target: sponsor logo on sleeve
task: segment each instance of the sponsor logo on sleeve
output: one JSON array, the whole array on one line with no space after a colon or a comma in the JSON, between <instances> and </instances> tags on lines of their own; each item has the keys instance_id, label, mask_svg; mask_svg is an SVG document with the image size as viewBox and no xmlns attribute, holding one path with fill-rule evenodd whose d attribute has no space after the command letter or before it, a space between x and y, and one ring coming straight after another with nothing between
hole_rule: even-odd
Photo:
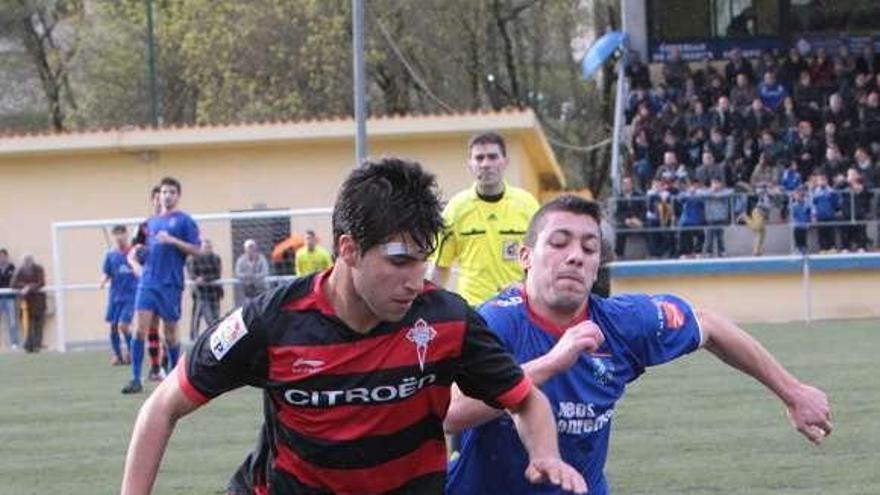
<instances>
[{"instance_id":1,"label":"sponsor logo on sleeve","mask_svg":"<svg viewBox=\"0 0 880 495\"><path fill-rule=\"evenodd\" d=\"M683 327L685 323L685 316L683 311L676 303L668 301L654 301L658 309L658 316L660 321L661 327L670 330L677 330Z\"/></svg>"},{"instance_id":2,"label":"sponsor logo on sleeve","mask_svg":"<svg viewBox=\"0 0 880 495\"><path fill-rule=\"evenodd\" d=\"M210 338L210 345L211 351L216 360L220 361L236 343L242 339L248 332L247 328L243 321L241 308L239 308L220 323L213 333Z\"/></svg>"}]
</instances>

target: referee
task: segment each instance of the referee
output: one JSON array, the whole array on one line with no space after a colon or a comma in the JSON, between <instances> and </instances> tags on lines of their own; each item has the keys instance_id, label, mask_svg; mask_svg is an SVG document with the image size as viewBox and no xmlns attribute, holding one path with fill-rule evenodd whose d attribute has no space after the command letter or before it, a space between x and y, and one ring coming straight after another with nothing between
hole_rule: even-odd
<instances>
[{"instance_id":1,"label":"referee","mask_svg":"<svg viewBox=\"0 0 880 495\"><path fill-rule=\"evenodd\" d=\"M342 185L333 213L333 238L337 258L331 270L297 279L259 297L231 313L197 341L191 353L151 395L138 414L126 460L121 494L149 494L176 421L222 393L247 385L264 389L264 422L257 451L241 467L227 490L233 494L316 494L443 493L447 459L442 424L450 399L450 387L454 382L466 394L494 407L506 408L513 414L530 460L523 475L532 482L550 482L568 491L586 493L583 477L560 459L551 408L543 394L537 390L481 319L460 297L423 282L426 266L442 223L435 178L415 163L389 157L354 170Z\"/></svg>"},{"instance_id":2,"label":"referee","mask_svg":"<svg viewBox=\"0 0 880 495\"><path fill-rule=\"evenodd\" d=\"M507 286L523 279L523 272L519 262L519 252L529 221L540 205L528 191L507 185L503 178L508 165L505 140L493 131L472 136L468 145L468 167L475 179L473 187L460 192L451 198L443 212L445 227L433 257L434 265L433 281L440 286L448 287L451 267L457 263L459 269L456 290L471 306L475 306L494 296Z\"/></svg>"}]
</instances>

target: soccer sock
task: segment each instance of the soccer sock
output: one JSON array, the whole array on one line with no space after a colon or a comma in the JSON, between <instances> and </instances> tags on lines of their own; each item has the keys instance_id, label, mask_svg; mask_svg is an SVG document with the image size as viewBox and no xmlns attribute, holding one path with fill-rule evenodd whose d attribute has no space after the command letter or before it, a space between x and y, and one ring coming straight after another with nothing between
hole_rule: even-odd
<instances>
[{"instance_id":1,"label":"soccer sock","mask_svg":"<svg viewBox=\"0 0 880 495\"><path fill-rule=\"evenodd\" d=\"M150 328L148 332L148 350L150 359L150 363L153 368L159 367L160 363L160 354L159 350L160 346L160 342L157 328Z\"/></svg>"},{"instance_id":2,"label":"soccer sock","mask_svg":"<svg viewBox=\"0 0 880 495\"><path fill-rule=\"evenodd\" d=\"M120 360L122 360L121 345L121 340L119 334L115 326L111 326L110 333L110 337L111 347L115 356Z\"/></svg>"},{"instance_id":3,"label":"soccer sock","mask_svg":"<svg viewBox=\"0 0 880 495\"><path fill-rule=\"evenodd\" d=\"M132 376L134 380L140 382L141 380L141 372L144 355L144 340L141 338L136 338L132 340L131 357Z\"/></svg>"},{"instance_id":4,"label":"soccer sock","mask_svg":"<svg viewBox=\"0 0 880 495\"><path fill-rule=\"evenodd\" d=\"M168 355L168 371L173 370L177 363L179 357L180 349L180 344L176 343L172 345L167 345Z\"/></svg>"}]
</instances>

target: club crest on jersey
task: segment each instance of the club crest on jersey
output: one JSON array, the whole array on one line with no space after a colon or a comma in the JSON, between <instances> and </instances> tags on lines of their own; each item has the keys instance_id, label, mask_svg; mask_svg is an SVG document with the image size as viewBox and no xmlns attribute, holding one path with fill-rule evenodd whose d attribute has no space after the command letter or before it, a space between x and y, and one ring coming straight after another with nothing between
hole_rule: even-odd
<instances>
[{"instance_id":1,"label":"club crest on jersey","mask_svg":"<svg viewBox=\"0 0 880 495\"><path fill-rule=\"evenodd\" d=\"M682 310L675 303L668 301L654 301L658 309L658 317L660 318L662 327L671 330L677 330L683 327L685 322L685 316Z\"/></svg>"},{"instance_id":2,"label":"club crest on jersey","mask_svg":"<svg viewBox=\"0 0 880 495\"><path fill-rule=\"evenodd\" d=\"M429 343L435 338L437 333L435 329L428 324L424 319L418 319L415 323L406 333L406 338L411 342L415 344L418 359L421 371L424 371L428 348Z\"/></svg>"},{"instance_id":3,"label":"club crest on jersey","mask_svg":"<svg viewBox=\"0 0 880 495\"><path fill-rule=\"evenodd\" d=\"M222 321L213 332L210 338L210 348L212 353L216 360L220 361L231 348L249 332L243 321L241 307Z\"/></svg>"}]
</instances>

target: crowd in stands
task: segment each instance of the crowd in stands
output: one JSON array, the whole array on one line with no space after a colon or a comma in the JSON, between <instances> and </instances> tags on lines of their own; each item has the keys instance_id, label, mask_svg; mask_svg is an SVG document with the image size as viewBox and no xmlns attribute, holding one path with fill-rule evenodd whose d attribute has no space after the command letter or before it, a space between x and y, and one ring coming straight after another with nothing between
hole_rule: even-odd
<instances>
[{"instance_id":1,"label":"crowd in stands","mask_svg":"<svg viewBox=\"0 0 880 495\"><path fill-rule=\"evenodd\" d=\"M792 48L783 57L765 51L759 58L745 59L737 49L730 51L722 65L708 60L690 65L674 50L662 67L660 77L652 77L649 67L634 57L627 69L630 90L625 113L629 131L629 162L619 195L615 198L618 239L616 249L618 257L624 257L627 237L637 232L646 238L648 255L655 258L725 255L723 225L745 224L756 233L753 254L762 254L764 233L767 222L791 222L795 249L806 251L808 231L816 231L820 251L863 251L871 248L865 221L876 217L876 192L880 186L880 168L874 163L880 155L880 57L869 44L861 53L851 53L844 45L832 55L821 49L806 54Z\"/></svg>"}]
</instances>

